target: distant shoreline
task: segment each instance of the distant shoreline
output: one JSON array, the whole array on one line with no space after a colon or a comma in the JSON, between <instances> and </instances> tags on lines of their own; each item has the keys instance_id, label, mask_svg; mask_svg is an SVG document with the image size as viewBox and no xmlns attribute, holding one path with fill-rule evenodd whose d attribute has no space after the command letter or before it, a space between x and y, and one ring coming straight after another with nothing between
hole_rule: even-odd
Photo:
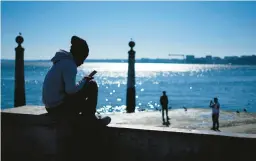
<instances>
[{"instance_id":1,"label":"distant shoreline","mask_svg":"<svg viewBox=\"0 0 256 161\"><path fill-rule=\"evenodd\" d=\"M232 63L191 63L183 62L177 61L179 62L174 62L168 59L149 59L145 61L146 60L140 59L136 59L136 63L157 63L157 64L161 63L170 64L192 64L209 65L256 65L256 64L236 63L230 64ZM97 63L128 63L128 60L126 59L89 59L84 62ZM25 60L25 62L50 62L50 60ZM16 60L12 59L1 59L1 62L13 62Z\"/></svg>"}]
</instances>

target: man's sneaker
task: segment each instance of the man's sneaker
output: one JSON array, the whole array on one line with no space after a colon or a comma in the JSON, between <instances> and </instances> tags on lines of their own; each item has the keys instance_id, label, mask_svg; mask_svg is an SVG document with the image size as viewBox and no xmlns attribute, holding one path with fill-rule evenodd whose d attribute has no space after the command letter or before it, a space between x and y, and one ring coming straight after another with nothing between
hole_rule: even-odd
<instances>
[{"instance_id":1,"label":"man's sneaker","mask_svg":"<svg viewBox=\"0 0 256 161\"><path fill-rule=\"evenodd\" d=\"M103 117L101 116L97 116L97 118L101 125L102 124L103 126L107 126L111 121L111 118L108 116Z\"/></svg>"},{"instance_id":2,"label":"man's sneaker","mask_svg":"<svg viewBox=\"0 0 256 161\"><path fill-rule=\"evenodd\" d=\"M162 125L166 125L165 119L163 119L163 121Z\"/></svg>"},{"instance_id":3,"label":"man's sneaker","mask_svg":"<svg viewBox=\"0 0 256 161\"><path fill-rule=\"evenodd\" d=\"M210 129L215 131L216 129L212 127L212 128Z\"/></svg>"}]
</instances>

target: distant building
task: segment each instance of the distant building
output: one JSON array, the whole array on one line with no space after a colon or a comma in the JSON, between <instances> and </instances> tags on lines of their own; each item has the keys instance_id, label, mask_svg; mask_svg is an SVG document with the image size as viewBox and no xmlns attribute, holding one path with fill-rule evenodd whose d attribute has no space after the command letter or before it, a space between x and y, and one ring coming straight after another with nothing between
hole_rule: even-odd
<instances>
[{"instance_id":1,"label":"distant building","mask_svg":"<svg viewBox=\"0 0 256 161\"><path fill-rule=\"evenodd\" d=\"M213 57L212 60L213 64L223 64L224 62L222 61L224 60L219 57Z\"/></svg>"},{"instance_id":2,"label":"distant building","mask_svg":"<svg viewBox=\"0 0 256 161\"><path fill-rule=\"evenodd\" d=\"M239 58L238 56L226 56L225 55L224 60L235 60Z\"/></svg>"},{"instance_id":3,"label":"distant building","mask_svg":"<svg viewBox=\"0 0 256 161\"><path fill-rule=\"evenodd\" d=\"M168 59L161 58L153 59L145 58L137 59L136 62L149 63L179 63L198 64L225 64L244 65L256 65L256 55L243 55L239 57L237 56L226 56L223 58L208 55L204 57L196 57L193 55L186 55L185 59ZM103 62L101 61L112 62L127 62L127 60L111 59L113 60L93 60L91 61ZM92 60L87 60L90 61Z\"/></svg>"},{"instance_id":4,"label":"distant building","mask_svg":"<svg viewBox=\"0 0 256 161\"><path fill-rule=\"evenodd\" d=\"M186 55L186 62L189 63L193 63L195 59L195 56L193 55Z\"/></svg>"},{"instance_id":5,"label":"distant building","mask_svg":"<svg viewBox=\"0 0 256 161\"><path fill-rule=\"evenodd\" d=\"M207 55L205 59L206 59L206 63L212 63L212 59L213 60L211 55Z\"/></svg>"},{"instance_id":6,"label":"distant building","mask_svg":"<svg viewBox=\"0 0 256 161\"><path fill-rule=\"evenodd\" d=\"M218 61L222 59L219 57L213 57L213 60L217 60Z\"/></svg>"},{"instance_id":7,"label":"distant building","mask_svg":"<svg viewBox=\"0 0 256 161\"><path fill-rule=\"evenodd\" d=\"M247 55L244 55L240 56L240 58L251 58L253 56Z\"/></svg>"},{"instance_id":8,"label":"distant building","mask_svg":"<svg viewBox=\"0 0 256 161\"><path fill-rule=\"evenodd\" d=\"M212 60L212 56L210 55L206 55L206 59L208 60Z\"/></svg>"}]
</instances>

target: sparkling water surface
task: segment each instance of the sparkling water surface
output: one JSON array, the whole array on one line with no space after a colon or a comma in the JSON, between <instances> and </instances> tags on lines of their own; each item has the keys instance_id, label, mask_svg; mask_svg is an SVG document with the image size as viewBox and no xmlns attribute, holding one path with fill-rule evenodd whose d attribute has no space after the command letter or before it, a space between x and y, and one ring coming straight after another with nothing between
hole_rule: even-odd
<instances>
[{"instance_id":1,"label":"sparkling water surface","mask_svg":"<svg viewBox=\"0 0 256 161\"><path fill-rule=\"evenodd\" d=\"M170 101L170 106L173 108L189 107L204 108L209 108L209 102L213 97L218 96L222 109L234 111L246 108L250 112L256 112L256 66L213 65L179 64L142 63L135 64L136 74L136 109L140 109L155 110L160 108L159 102L159 98L163 90L166 91ZM126 101L126 88L128 63L86 63L78 69L77 81L94 70L98 71L95 77L99 87L98 111L103 112L124 112ZM41 98L43 80L46 73L51 66L51 62L33 61L34 62L25 61L25 79L26 97L27 105L43 105ZM1 61L1 109L13 107L14 91L14 61Z\"/></svg>"}]
</instances>

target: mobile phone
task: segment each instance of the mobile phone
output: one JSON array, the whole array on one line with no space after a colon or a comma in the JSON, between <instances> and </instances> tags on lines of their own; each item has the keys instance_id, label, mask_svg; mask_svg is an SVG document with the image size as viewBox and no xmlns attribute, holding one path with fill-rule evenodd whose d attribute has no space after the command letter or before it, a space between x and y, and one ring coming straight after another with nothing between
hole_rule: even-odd
<instances>
[{"instance_id":1,"label":"mobile phone","mask_svg":"<svg viewBox=\"0 0 256 161\"><path fill-rule=\"evenodd\" d=\"M95 70L89 74L89 77L92 77L98 72Z\"/></svg>"}]
</instances>

